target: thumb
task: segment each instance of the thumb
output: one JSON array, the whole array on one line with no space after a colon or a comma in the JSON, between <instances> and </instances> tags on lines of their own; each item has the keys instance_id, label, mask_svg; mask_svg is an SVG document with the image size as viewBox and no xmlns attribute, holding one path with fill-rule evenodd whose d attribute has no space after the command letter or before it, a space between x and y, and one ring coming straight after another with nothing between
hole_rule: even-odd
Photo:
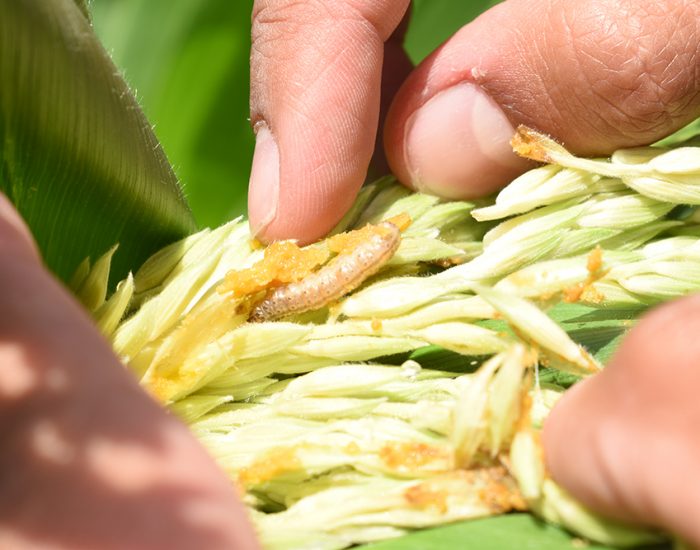
<instances>
[{"instance_id":1,"label":"thumb","mask_svg":"<svg viewBox=\"0 0 700 550\"><path fill-rule=\"evenodd\" d=\"M546 420L543 440L548 468L554 478L590 507L619 519L665 528L700 548L700 526L693 511L700 508L700 442L697 429L700 424L700 402L696 396L700 383L700 341L697 336L700 329L700 294L662 306L643 318L627 337L605 370L568 391Z\"/></svg>"},{"instance_id":2,"label":"thumb","mask_svg":"<svg viewBox=\"0 0 700 550\"><path fill-rule=\"evenodd\" d=\"M508 0L488 11L454 35L413 72L395 98L386 123L385 146L390 166L404 183L451 198L468 198L493 192L528 166L510 151L509 142L517 124L525 124L557 137L573 152L586 155L605 154L617 148L650 143L685 125L698 115L700 80L697 63L699 49L700 3L694 1L600 0Z\"/></svg>"}]
</instances>

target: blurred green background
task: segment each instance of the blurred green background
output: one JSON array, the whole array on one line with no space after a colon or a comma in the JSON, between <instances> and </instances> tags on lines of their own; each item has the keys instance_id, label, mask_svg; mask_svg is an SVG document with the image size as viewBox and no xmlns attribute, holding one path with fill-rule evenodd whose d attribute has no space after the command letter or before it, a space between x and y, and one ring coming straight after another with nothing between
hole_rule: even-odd
<instances>
[{"instance_id":1,"label":"blurred green background","mask_svg":"<svg viewBox=\"0 0 700 550\"><path fill-rule=\"evenodd\" d=\"M98 35L138 97L184 187L186 195L200 226L214 226L245 212L247 183L253 147L253 135L248 122L249 57L251 0L92 0L91 8L94 25ZM464 24L497 2L493 0L414 0L412 17L406 40L406 50L416 64Z\"/></svg>"}]
</instances>

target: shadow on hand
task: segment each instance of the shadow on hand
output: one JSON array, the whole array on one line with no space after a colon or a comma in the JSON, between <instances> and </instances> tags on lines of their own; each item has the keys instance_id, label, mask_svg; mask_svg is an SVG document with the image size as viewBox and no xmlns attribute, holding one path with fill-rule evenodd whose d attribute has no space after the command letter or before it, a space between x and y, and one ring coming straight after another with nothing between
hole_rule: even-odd
<instances>
[{"instance_id":1,"label":"shadow on hand","mask_svg":"<svg viewBox=\"0 0 700 550\"><path fill-rule=\"evenodd\" d=\"M0 482L0 547L130 548L229 548L253 545L251 532L229 483L177 420L163 412L138 386L82 312L53 279L37 265L7 262L0 265Z\"/></svg>"}]
</instances>

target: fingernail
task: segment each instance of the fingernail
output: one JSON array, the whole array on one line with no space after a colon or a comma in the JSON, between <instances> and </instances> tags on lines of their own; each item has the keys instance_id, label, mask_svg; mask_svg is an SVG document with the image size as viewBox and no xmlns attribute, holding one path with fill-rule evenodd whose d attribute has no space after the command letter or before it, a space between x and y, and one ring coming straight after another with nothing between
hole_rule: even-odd
<instances>
[{"instance_id":1,"label":"fingernail","mask_svg":"<svg viewBox=\"0 0 700 550\"><path fill-rule=\"evenodd\" d=\"M256 236L261 235L275 218L277 213L279 198L280 174L279 149L272 133L266 123L260 122L255 125L256 140L249 183L248 207L249 212L251 235Z\"/></svg>"},{"instance_id":2,"label":"fingernail","mask_svg":"<svg viewBox=\"0 0 700 550\"><path fill-rule=\"evenodd\" d=\"M468 198L486 195L501 187L526 168L527 164L513 153L509 143L515 129L496 102L479 86L469 83L460 83L441 92L416 111L408 121L404 153L413 184L419 190L434 193L447 198Z\"/></svg>"}]
</instances>

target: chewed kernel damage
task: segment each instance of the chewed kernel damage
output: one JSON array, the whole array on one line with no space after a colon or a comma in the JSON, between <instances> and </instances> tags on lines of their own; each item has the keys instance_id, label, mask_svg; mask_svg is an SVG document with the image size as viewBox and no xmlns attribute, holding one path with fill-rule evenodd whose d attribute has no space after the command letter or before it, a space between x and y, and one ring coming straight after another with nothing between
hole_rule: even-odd
<instances>
[{"instance_id":1,"label":"chewed kernel damage","mask_svg":"<svg viewBox=\"0 0 700 550\"><path fill-rule=\"evenodd\" d=\"M263 259L248 269L229 272L218 289L221 294L231 292L237 299L266 292L265 296L251 309L250 321L274 320L289 314L314 309L328 304L354 289L389 260L399 246L401 232L411 224L411 217L404 213L377 224L368 224L362 228L335 235L312 247L300 248L291 241L274 243L265 250Z\"/></svg>"},{"instance_id":2,"label":"chewed kernel damage","mask_svg":"<svg viewBox=\"0 0 700 550\"><path fill-rule=\"evenodd\" d=\"M390 230L385 224L390 224L403 231L410 225L411 219L408 214L403 213L386 220L382 223L378 224L368 224L359 229L338 234L328 238L326 242L329 250L337 254L347 254L369 241L375 236L386 236Z\"/></svg>"},{"instance_id":3,"label":"chewed kernel damage","mask_svg":"<svg viewBox=\"0 0 700 550\"><path fill-rule=\"evenodd\" d=\"M220 293L232 292L235 297L247 296L265 290L301 280L327 261L330 255L329 249L322 247L313 247L301 248L295 243L291 241L279 241L272 244L265 249L263 259L248 269L227 272L223 283L217 288Z\"/></svg>"},{"instance_id":4,"label":"chewed kernel damage","mask_svg":"<svg viewBox=\"0 0 700 550\"><path fill-rule=\"evenodd\" d=\"M595 289L594 283L606 274L603 268L603 255L601 247L598 244L589 254L587 258L587 266L588 276L585 281L582 281L570 287L563 290L563 301L570 303L574 303L582 300L586 302L595 303L601 302L604 298L600 292Z\"/></svg>"}]
</instances>

